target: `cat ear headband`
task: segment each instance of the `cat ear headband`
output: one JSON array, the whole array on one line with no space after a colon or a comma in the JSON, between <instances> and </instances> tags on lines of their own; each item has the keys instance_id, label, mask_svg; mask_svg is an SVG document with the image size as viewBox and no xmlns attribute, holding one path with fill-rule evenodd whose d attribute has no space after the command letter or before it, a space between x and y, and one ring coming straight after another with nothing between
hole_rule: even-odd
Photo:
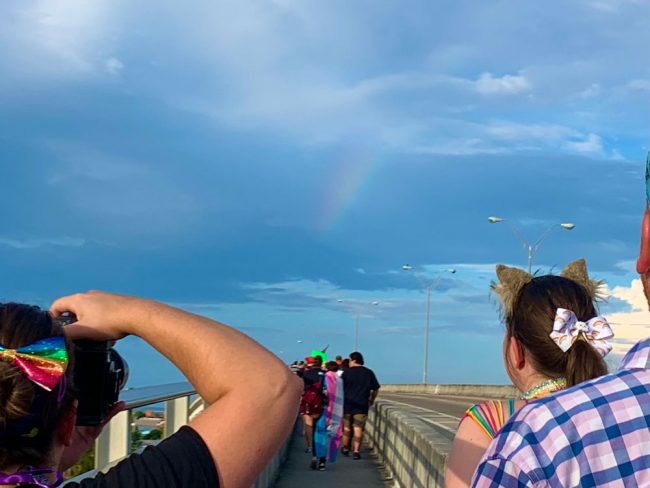
<instances>
[{"instance_id":1,"label":"cat ear headband","mask_svg":"<svg viewBox=\"0 0 650 488\"><path fill-rule=\"evenodd\" d=\"M511 315L517 298L522 288L534 279L533 275L521 269L507 266L500 264L496 266L496 271L498 282L493 282L491 286L492 290L499 296L503 307L504 314L507 316ZM587 271L586 262L584 259L579 259L567 265L561 272L560 276L576 282L584 287L592 300L600 300L603 296L602 292L603 282L599 280L594 280L590 278Z\"/></svg>"}]
</instances>

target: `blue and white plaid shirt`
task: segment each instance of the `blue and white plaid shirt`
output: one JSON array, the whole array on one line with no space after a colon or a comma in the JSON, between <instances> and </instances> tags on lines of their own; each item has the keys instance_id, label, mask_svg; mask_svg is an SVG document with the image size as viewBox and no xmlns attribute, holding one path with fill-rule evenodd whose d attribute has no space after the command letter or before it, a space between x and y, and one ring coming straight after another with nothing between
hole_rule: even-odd
<instances>
[{"instance_id":1,"label":"blue and white plaid shirt","mask_svg":"<svg viewBox=\"0 0 650 488\"><path fill-rule=\"evenodd\" d=\"M637 343L623 359L619 372L589 381L526 405L513 415L492 441L473 478L472 487L591 487L596 486L619 487L650 487L650 337Z\"/></svg>"}]
</instances>

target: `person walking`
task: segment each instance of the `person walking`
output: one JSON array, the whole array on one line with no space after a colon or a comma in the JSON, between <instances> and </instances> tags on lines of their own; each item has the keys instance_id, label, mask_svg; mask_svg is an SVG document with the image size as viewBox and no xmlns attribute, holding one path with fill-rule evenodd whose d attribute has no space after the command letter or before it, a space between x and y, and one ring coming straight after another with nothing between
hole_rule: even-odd
<instances>
[{"instance_id":1,"label":"person walking","mask_svg":"<svg viewBox=\"0 0 650 488\"><path fill-rule=\"evenodd\" d=\"M341 442L343 427L342 419L343 415L344 391L343 381L338 375L338 366L336 362L331 361L326 364L325 385L325 389L327 397L327 405L316 424L314 439L315 454L318 458L318 469L322 471L326 470L326 462L335 463Z\"/></svg>"},{"instance_id":2,"label":"person walking","mask_svg":"<svg viewBox=\"0 0 650 488\"><path fill-rule=\"evenodd\" d=\"M365 367L363 355L359 352L352 352L350 356L349 368L342 375L344 390L344 416L342 450L343 455L348 456L351 446L353 451L353 460L361 459L360 450L369 408L374 404L380 385L373 371ZM352 446L349 445L352 440Z\"/></svg>"},{"instance_id":3,"label":"person walking","mask_svg":"<svg viewBox=\"0 0 650 488\"><path fill-rule=\"evenodd\" d=\"M304 389L301 400L300 407L300 412L303 422L304 433L306 444L306 452L313 454L311 466L315 470L317 466L317 459L314 444L314 431L316 423L322 414L324 403L324 397L323 393L324 385L324 373L322 370L322 360L321 356L311 357L306 358L307 366L303 375Z\"/></svg>"}]
</instances>

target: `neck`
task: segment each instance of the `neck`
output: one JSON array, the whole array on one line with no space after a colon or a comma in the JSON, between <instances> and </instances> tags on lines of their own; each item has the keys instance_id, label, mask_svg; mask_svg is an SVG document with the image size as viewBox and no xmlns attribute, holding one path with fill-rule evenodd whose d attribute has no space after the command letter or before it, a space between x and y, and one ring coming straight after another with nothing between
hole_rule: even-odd
<instances>
[{"instance_id":1,"label":"neck","mask_svg":"<svg viewBox=\"0 0 650 488\"><path fill-rule=\"evenodd\" d=\"M525 378L522 378L522 381L520 385L516 385L521 392L525 392L546 381L550 379L550 378L540 373L535 373Z\"/></svg>"}]
</instances>

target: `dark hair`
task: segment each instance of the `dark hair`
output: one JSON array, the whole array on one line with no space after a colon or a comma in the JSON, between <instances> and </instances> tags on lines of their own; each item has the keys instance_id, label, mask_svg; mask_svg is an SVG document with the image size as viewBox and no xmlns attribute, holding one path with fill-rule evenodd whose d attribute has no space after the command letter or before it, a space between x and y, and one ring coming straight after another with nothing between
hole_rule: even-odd
<instances>
[{"instance_id":1,"label":"dark hair","mask_svg":"<svg viewBox=\"0 0 650 488\"><path fill-rule=\"evenodd\" d=\"M71 384L72 370L72 357L70 357L66 377L50 392L33 383L15 366L7 362L0 361L0 468L13 465L42 465L46 462L54 441L57 426L72 400L72 395L68 388L61 399L61 388ZM48 313L35 306L13 303L0 304L0 345L10 349L16 349L49 337L63 335L62 327L54 323Z\"/></svg>"},{"instance_id":2,"label":"dark hair","mask_svg":"<svg viewBox=\"0 0 650 488\"><path fill-rule=\"evenodd\" d=\"M361 365L364 365L364 360L363 355L359 352L353 352L350 354L350 358L351 362L353 360L357 363Z\"/></svg>"},{"instance_id":3,"label":"dark hair","mask_svg":"<svg viewBox=\"0 0 650 488\"><path fill-rule=\"evenodd\" d=\"M343 360L341 366L342 369L346 369L349 368L349 362L350 362L349 358L347 358Z\"/></svg>"},{"instance_id":4,"label":"dark hair","mask_svg":"<svg viewBox=\"0 0 650 488\"><path fill-rule=\"evenodd\" d=\"M314 366L319 367L321 367L323 363L323 359L321 356L317 355L318 356L314 356Z\"/></svg>"},{"instance_id":5,"label":"dark hair","mask_svg":"<svg viewBox=\"0 0 650 488\"><path fill-rule=\"evenodd\" d=\"M329 371L335 372L338 371L339 367L337 363L334 361L330 361L326 363L326 369Z\"/></svg>"},{"instance_id":6,"label":"dark hair","mask_svg":"<svg viewBox=\"0 0 650 488\"><path fill-rule=\"evenodd\" d=\"M550 337L557 309L564 308L573 311L579 321L586 321L598 315L592 297L584 287L575 281L560 276L546 275L535 278L522 288L515 300L510 316L505 317L507 336L516 338L526 350L530 356L536 369L541 373L551 378L565 378L569 387L607 373L607 366L598 352L587 341L577 339L567 352L563 352Z\"/></svg>"}]
</instances>

